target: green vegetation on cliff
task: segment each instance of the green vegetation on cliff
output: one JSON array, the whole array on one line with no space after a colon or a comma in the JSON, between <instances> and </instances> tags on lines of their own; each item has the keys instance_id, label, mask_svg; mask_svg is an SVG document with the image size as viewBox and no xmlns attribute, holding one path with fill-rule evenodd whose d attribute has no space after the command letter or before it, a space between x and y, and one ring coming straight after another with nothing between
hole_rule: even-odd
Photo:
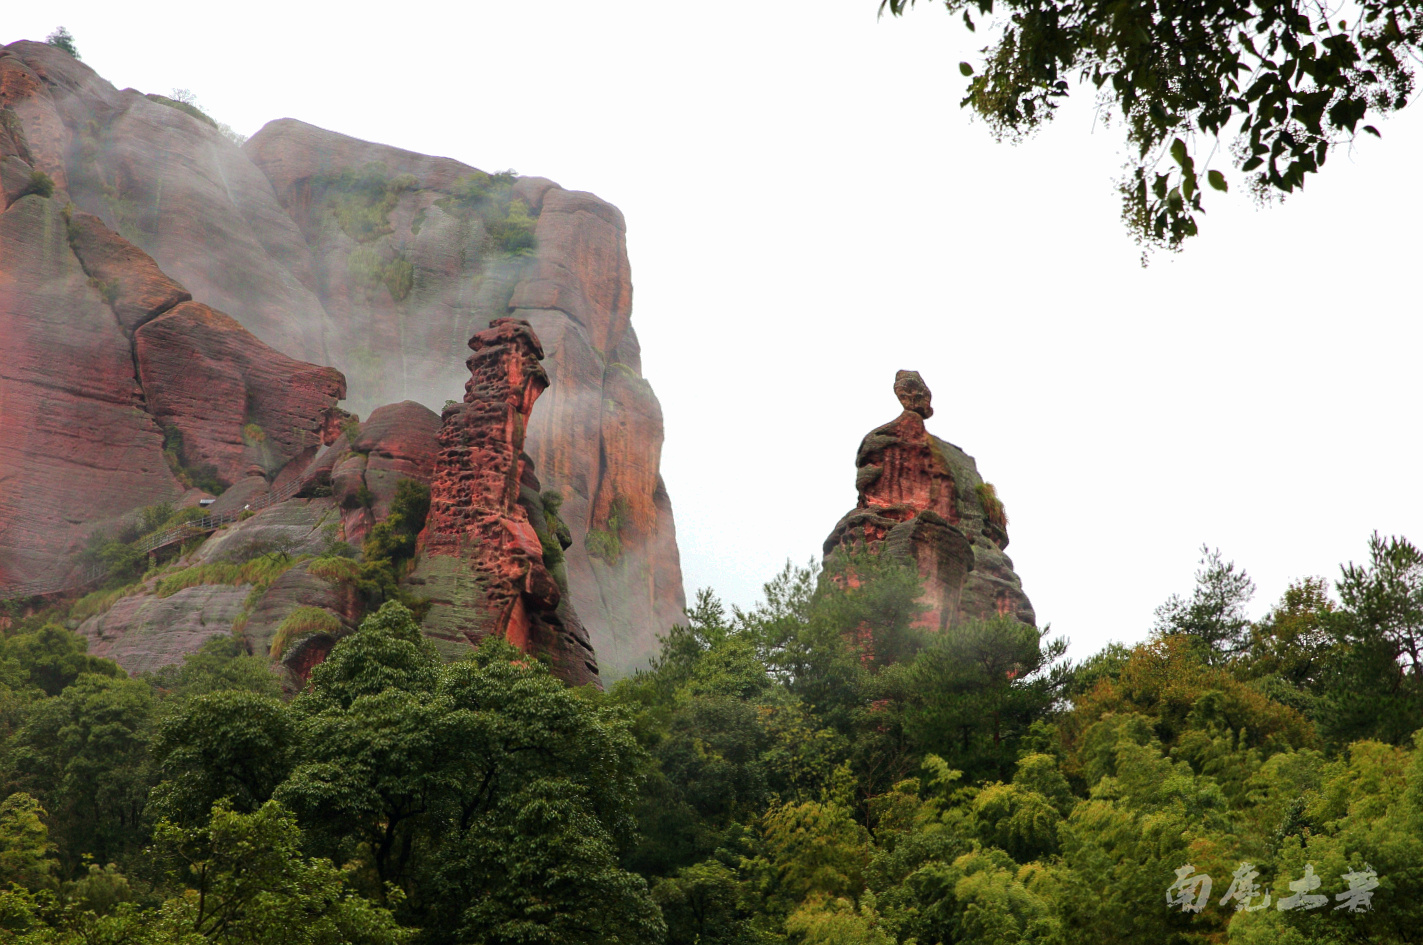
<instances>
[{"instance_id":1,"label":"green vegetation on cliff","mask_svg":"<svg viewBox=\"0 0 1423 945\"><path fill-rule=\"evenodd\" d=\"M366 243L391 232L388 216L403 193L418 187L418 181L411 175L402 175L392 178L383 163L370 162L358 168L346 168L336 173L315 176L311 182L314 200L325 201L343 232L358 243Z\"/></svg>"},{"instance_id":2,"label":"green vegetation on cliff","mask_svg":"<svg viewBox=\"0 0 1423 945\"><path fill-rule=\"evenodd\" d=\"M621 532L628 523L630 512L627 500L621 496L616 496L611 504L603 527L593 526L585 536L585 547L590 555L610 565L616 564L622 555Z\"/></svg>"},{"instance_id":3,"label":"green vegetation on cliff","mask_svg":"<svg viewBox=\"0 0 1423 945\"><path fill-rule=\"evenodd\" d=\"M60 26L46 37L46 43L62 50L77 60L81 58L77 48L73 35L66 27Z\"/></svg>"},{"instance_id":4,"label":"green vegetation on cliff","mask_svg":"<svg viewBox=\"0 0 1423 945\"><path fill-rule=\"evenodd\" d=\"M513 197L513 186L518 178L512 170L491 175L480 171L462 178L455 185L453 194L436 201L435 205L463 220L477 217L483 225L487 245L497 251L514 255L526 255L535 249L534 227L536 222L524 201Z\"/></svg>"}]
</instances>

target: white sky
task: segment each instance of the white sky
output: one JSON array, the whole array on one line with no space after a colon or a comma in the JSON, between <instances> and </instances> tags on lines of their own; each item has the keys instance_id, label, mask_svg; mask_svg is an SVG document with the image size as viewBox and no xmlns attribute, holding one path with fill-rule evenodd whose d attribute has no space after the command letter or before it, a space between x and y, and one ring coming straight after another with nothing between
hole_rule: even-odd
<instances>
[{"instance_id":1,"label":"white sky","mask_svg":"<svg viewBox=\"0 0 1423 945\"><path fill-rule=\"evenodd\" d=\"M1178 258L1159 258L1145 271L1120 223L1112 179L1120 164L1120 134L1093 126L1085 98L1025 146L998 145L956 105L965 85L956 68L978 40L935 4L900 20L876 20L876 0L704 3L477 0L444 4L281 4L103 3L30 4L7 10L0 40L41 39L62 21L87 62L118 86L161 92L186 86L213 116L249 134L279 116L496 170L508 167L597 193L626 213L645 371L662 401L668 433L662 464L675 509L688 594L705 585L744 605L787 558L806 561L855 498L853 456L861 436L899 413L890 385L896 368L919 369L936 395L931 431L972 453L1010 511L1013 559L1042 621L1071 638L1078 659L1110 640L1141 640L1160 601L1189 587L1200 544L1217 545L1258 580L1260 612L1297 576L1336 576L1339 562L1362 557L1372 529L1423 539L1416 410L1420 301L1423 121L1416 108L1382 124L1384 139L1332 157L1323 174L1284 206L1257 212L1244 195L1212 196L1202 235Z\"/></svg>"}]
</instances>

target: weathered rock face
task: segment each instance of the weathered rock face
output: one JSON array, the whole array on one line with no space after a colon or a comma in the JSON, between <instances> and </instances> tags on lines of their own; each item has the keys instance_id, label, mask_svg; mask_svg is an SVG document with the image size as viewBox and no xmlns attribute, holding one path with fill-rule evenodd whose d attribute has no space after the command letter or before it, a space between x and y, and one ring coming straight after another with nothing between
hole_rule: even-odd
<instances>
[{"instance_id":1,"label":"weathered rock face","mask_svg":"<svg viewBox=\"0 0 1423 945\"><path fill-rule=\"evenodd\" d=\"M155 316L191 299L190 293L163 273L148 255L110 230L97 216L75 211L69 219L69 243L88 276L97 283L97 288L112 299L111 306L125 332L130 335Z\"/></svg>"},{"instance_id":2,"label":"weathered rock face","mask_svg":"<svg viewBox=\"0 0 1423 945\"><path fill-rule=\"evenodd\" d=\"M180 663L185 655L197 651L209 639L231 633L235 621L243 611L245 601L252 589L249 585L202 585L184 589L164 599L149 593L138 593L121 599L109 610L84 622L76 631L89 640L88 653L112 659L132 674L152 671L173 663Z\"/></svg>"},{"instance_id":3,"label":"weathered rock face","mask_svg":"<svg viewBox=\"0 0 1423 945\"><path fill-rule=\"evenodd\" d=\"M663 432L660 406L641 372L638 343L630 323L632 291L623 217L617 209L590 194L566 191L544 178L517 178L502 199L472 200L486 179L478 170L458 162L364 142L288 119L267 124L243 149L266 175L309 246L314 287L337 331L325 339L325 353L354 380L352 405L410 398L438 407L465 382L454 347L496 318L509 315L529 321L547 347L550 388L528 428L526 445L548 488L560 493L573 542L566 555L573 603L586 619L604 668L618 675L641 663L656 649L655 636L681 618L684 602L670 501L658 473ZM510 220L531 227L535 249L507 250ZM383 225L364 229L348 216L351 208L386 207Z\"/></svg>"},{"instance_id":4,"label":"weathered rock face","mask_svg":"<svg viewBox=\"0 0 1423 945\"><path fill-rule=\"evenodd\" d=\"M549 562L557 557L545 541L555 538L544 515L532 462L524 451L525 433L535 402L550 382L540 363L544 352L527 322L505 317L471 338L469 345L475 353L466 361L471 374L463 403L447 406L439 439L441 449L433 481L429 516L420 540L422 557L410 581L433 602L424 624L426 633L449 648L464 648L492 635L502 637L528 653L549 659L555 673L571 684L598 683L598 671L593 649ZM534 525L544 520L543 536Z\"/></svg>"},{"instance_id":5,"label":"weathered rock face","mask_svg":"<svg viewBox=\"0 0 1423 945\"><path fill-rule=\"evenodd\" d=\"M61 578L90 531L134 508L179 498L183 491L165 463L161 428L143 408L143 393L136 378L129 341L113 311L90 281L68 244L61 201L30 194L0 213L0 330L4 351L0 375L0 585Z\"/></svg>"},{"instance_id":6,"label":"weathered rock face","mask_svg":"<svg viewBox=\"0 0 1423 945\"><path fill-rule=\"evenodd\" d=\"M928 433L923 421L932 415L931 393L917 372L899 371L893 388L904 410L897 419L869 433L861 443L856 457L858 506L840 520L823 546L827 558L852 550L890 554L914 561L924 585L922 627L939 631L967 619L1007 615L1035 624L1034 612L1003 549L1007 547L1006 519L994 491L981 480L972 456Z\"/></svg>"},{"instance_id":7,"label":"weathered rock face","mask_svg":"<svg viewBox=\"0 0 1423 945\"><path fill-rule=\"evenodd\" d=\"M183 466L211 468L222 484L258 480L263 490L275 470L334 437L345 382L337 371L292 360L264 345L230 318L198 303L149 256L93 215L73 210L64 187L67 132L45 62L54 56L74 66L69 56L36 44L42 56L33 69L9 47L0 52L0 163L9 169L5 176L31 187L37 170L48 175L45 190L7 198L0 220L0 336L5 339L5 364L0 370L0 586L60 581L74 569L74 556L90 533L110 529L135 508L194 497Z\"/></svg>"},{"instance_id":8,"label":"weathered rock face","mask_svg":"<svg viewBox=\"0 0 1423 945\"><path fill-rule=\"evenodd\" d=\"M340 416L337 404L345 395L345 379L338 371L300 362L272 350L231 318L200 303L184 302L137 330L135 348L140 380L147 394L149 411L165 429L176 429L182 436L181 460L193 468L211 468L222 485L231 485L253 474L269 480L295 457L333 440Z\"/></svg>"},{"instance_id":9,"label":"weathered rock face","mask_svg":"<svg viewBox=\"0 0 1423 945\"><path fill-rule=\"evenodd\" d=\"M658 473L663 432L659 405L641 373L638 344L630 322L632 293L622 214L591 194L569 192L542 178L496 179L488 200L489 179L465 164L357 140L287 119L270 123L240 150L206 122L131 90L117 90L83 64L45 43L18 42L0 50L0 103L14 120L0 121L0 187L9 205L29 186L32 167L46 171L74 206L86 276L121 300L113 306L126 334L179 302L173 287L224 313L286 356L342 369L351 382L349 407L363 414L380 404L413 399L437 410L463 386L463 343L493 318L513 315L531 322L547 346L551 387L527 434L526 451L538 462L547 488L560 492L572 543L566 554L573 600L587 621L606 673L622 674L654 652L656 636L682 617L684 601L670 500ZM91 231L117 233L171 277L169 286L131 260L114 261L112 245L92 245ZM252 450L228 437L205 445L230 471L251 458Z\"/></svg>"}]
</instances>

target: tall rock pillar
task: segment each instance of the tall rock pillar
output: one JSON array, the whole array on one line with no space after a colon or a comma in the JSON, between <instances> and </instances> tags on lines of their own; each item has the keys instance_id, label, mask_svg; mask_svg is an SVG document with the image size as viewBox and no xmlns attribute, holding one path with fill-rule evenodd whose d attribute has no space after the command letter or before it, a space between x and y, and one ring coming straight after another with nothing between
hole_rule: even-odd
<instances>
[{"instance_id":1,"label":"tall rock pillar","mask_svg":"<svg viewBox=\"0 0 1423 945\"><path fill-rule=\"evenodd\" d=\"M557 676L572 684L598 683L597 663L588 636L572 607L562 575L562 541L567 537L552 506L545 508L531 459L524 453L525 433L535 401L548 385L540 342L526 321L502 317L470 339L469 373L463 402L447 406L443 414L439 454L432 484L430 513L420 540L422 555L410 582L432 603L423 627L441 649L455 654L491 635L502 637L532 655L548 660Z\"/></svg>"}]
</instances>

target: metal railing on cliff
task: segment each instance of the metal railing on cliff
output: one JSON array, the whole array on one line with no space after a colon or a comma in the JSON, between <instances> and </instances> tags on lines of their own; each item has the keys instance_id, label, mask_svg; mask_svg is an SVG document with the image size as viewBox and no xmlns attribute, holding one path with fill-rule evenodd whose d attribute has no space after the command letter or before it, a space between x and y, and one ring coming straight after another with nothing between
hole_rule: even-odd
<instances>
[{"instance_id":1,"label":"metal railing on cliff","mask_svg":"<svg viewBox=\"0 0 1423 945\"><path fill-rule=\"evenodd\" d=\"M148 536L132 545L142 554L148 554L188 539L196 535L209 533L224 525L240 520L246 513L253 513L287 500L299 492L307 481L299 478L278 489L271 491L253 500L242 509L207 515ZM81 589L99 581L107 572L105 565L93 565L77 575L20 584L0 585L0 601L28 598Z\"/></svg>"}]
</instances>

